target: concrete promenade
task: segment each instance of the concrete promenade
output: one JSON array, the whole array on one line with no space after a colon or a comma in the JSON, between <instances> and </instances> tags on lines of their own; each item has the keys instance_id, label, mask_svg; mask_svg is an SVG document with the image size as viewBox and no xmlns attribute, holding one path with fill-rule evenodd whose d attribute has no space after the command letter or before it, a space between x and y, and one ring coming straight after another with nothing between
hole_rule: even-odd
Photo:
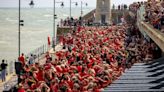
<instances>
[{"instance_id":1,"label":"concrete promenade","mask_svg":"<svg viewBox=\"0 0 164 92\"><path fill-rule=\"evenodd\" d=\"M8 87L10 89L12 86L14 86L15 84L17 84L17 75L13 73L13 74L11 74L6 76L6 82L3 82L0 80L0 92L3 92L4 89L4 87L6 87L6 90L9 90L7 89ZM49 50L50 55L53 55L56 51L61 51L63 47L61 44L59 44L55 47L55 52L53 50L52 48ZM36 60L36 62L39 62L42 65L45 64L46 58L44 57L45 55L44 53L43 56L41 56L41 58L39 60ZM55 56L52 56L52 57L55 57ZM6 86L5 86L6 85Z\"/></svg>"}]
</instances>

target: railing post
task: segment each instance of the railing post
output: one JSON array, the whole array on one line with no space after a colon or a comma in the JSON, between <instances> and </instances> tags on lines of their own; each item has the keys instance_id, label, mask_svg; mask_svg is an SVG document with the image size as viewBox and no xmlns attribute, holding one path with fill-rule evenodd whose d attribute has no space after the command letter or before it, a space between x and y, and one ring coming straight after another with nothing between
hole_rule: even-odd
<instances>
[{"instance_id":1,"label":"railing post","mask_svg":"<svg viewBox=\"0 0 164 92\"><path fill-rule=\"evenodd\" d=\"M37 56L40 56L39 55L39 48L37 48ZM39 58L40 57L38 57L38 58Z\"/></svg>"},{"instance_id":2,"label":"railing post","mask_svg":"<svg viewBox=\"0 0 164 92\"><path fill-rule=\"evenodd\" d=\"M9 69L10 65L7 61L6 59L7 66L8 65L6 69L6 74L8 77L9 73Z\"/></svg>"}]
</instances>

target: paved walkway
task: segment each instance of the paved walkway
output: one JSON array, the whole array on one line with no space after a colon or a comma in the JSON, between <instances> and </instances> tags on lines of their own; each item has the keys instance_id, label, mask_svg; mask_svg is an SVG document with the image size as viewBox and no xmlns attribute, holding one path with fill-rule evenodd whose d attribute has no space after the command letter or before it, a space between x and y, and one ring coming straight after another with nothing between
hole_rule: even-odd
<instances>
[{"instance_id":1,"label":"paved walkway","mask_svg":"<svg viewBox=\"0 0 164 92\"><path fill-rule=\"evenodd\" d=\"M1 92L5 89L4 88L6 84L6 87L12 85L14 85L14 82L16 85L17 80L17 76L15 74L11 74L6 77L6 82L4 82L0 81L0 92Z\"/></svg>"},{"instance_id":2,"label":"paved walkway","mask_svg":"<svg viewBox=\"0 0 164 92\"><path fill-rule=\"evenodd\" d=\"M12 88L10 87L17 84L17 78L16 74L11 74L6 77L6 82L4 82L0 81L0 92L1 92L5 89L3 88L6 87L6 89ZM49 50L50 56L51 54L53 58L54 57L56 56L53 54L57 51L60 51L62 50L65 51L61 48L63 48L63 46L59 44L55 47L55 51L54 53L53 49L51 49ZM41 58L39 59L35 62L39 62L41 65L45 64L46 58L44 57L45 55L44 53L43 56L39 57ZM55 56L53 56L53 55L54 55Z\"/></svg>"}]
</instances>

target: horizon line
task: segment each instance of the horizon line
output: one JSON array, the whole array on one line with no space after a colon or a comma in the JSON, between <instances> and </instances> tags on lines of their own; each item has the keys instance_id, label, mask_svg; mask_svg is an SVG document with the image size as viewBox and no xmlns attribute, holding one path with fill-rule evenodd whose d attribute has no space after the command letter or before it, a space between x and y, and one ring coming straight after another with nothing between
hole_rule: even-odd
<instances>
[{"instance_id":1,"label":"horizon line","mask_svg":"<svg viewBox=\"0 0 164 92\"><path fill-rule=\"evenodd\" d=\"M33 8L55 8L53 7L35 7L35 5ZM20 8L18 7L0 7L1 8ZM97 8L95 7L83 7L83 9L90 8ZM71 8L69 7L55 7L58 8ZM20 7L23 8L30 8L32 7ZM80 7L71 7L74 8L82 8Z\"/></svg>"}]
</instances>

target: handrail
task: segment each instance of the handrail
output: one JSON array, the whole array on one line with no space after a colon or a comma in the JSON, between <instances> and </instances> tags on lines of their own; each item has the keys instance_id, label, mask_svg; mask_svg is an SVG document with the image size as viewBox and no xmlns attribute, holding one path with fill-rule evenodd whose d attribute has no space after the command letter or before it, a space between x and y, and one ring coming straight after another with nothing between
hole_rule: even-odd
<instances>
[{"instance_id":1,"label":"handrail","mask_svg":"<svg viewBox=\"0 0 164 92\"><path fill-rule=\"evenodd\" d=\"M137 25L142 34L147 38L149 37L160 47L163 52L164 52L164 33L160 32L160 30L156 29L151 25L150 24L143 21L144 19L143 15L145 10L144 11L144 7L141 7L137 12Z\"/></svg>"},{"instance_id":2,"label":"handrail","mask_svg":"<svg viewBox=\"0 0 164 92\"><path fill-rule=\"evenodd\" d=\"M41 46L28 53L26 56L26 58L29 58L32 53L35 57L34 59L36 60L37 58L39 60L42 55L48 51L48 45L45 44Z\"/></svg>"},{"instance_id":3,"label":"handrail","mask_svg":"<svg viewBox=\"0 0 164 92\"><path fill-rule=\"evenodd\" d=\"M35 49L26 55L26 57L28 57L32 54L37 56L36 57L35 60L36 60L40 61L38 60L42 58L39 58L44 55L42 54L45 54L48 50L48 45L43 45ZM17 59L14 61L7 62L8 66L6 70L7 72L7 76L5 77L10 77L13 78L13 76L15 73L15 63L13 62L17 62ZM15 83L18 83L14 80L15 81L10 81L10 78L9 79L5 84L4 82L4 90L8 90L16 85Z\"/></svg>"},{"instance_id":4,"label":"handrail","mask_svg":"<svg viewBox=\"0 0 164 92\"><path fill-rule=\"evenodd\" d=\"M146 30L143 31L145 31L147 35L149 35L150 38L160 47L163 52L164 52L164 33L163 33L158 30L154 28L152 28L154 27L149 24L142 21L140 22L141 26Z\"/></svg>"}]
</instances>

